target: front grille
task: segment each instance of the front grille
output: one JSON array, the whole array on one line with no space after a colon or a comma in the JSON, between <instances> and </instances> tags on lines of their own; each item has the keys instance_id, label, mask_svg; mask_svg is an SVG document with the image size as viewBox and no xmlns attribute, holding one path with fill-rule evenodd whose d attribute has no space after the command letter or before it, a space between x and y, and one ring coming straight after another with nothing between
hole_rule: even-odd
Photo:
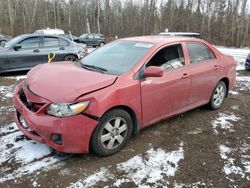
<instances>
[{"instance_id":1,"label":"front grille","mask_svg":"<svg viewBox=\"0 0 250 188\"><path fill-rule=\"evenodd\" d=\"M43 103L35 103L31 101L28 100L23 90L21 90L19 94L19 97L23 104L30 110L34 112L36 112L45 104Z\"/></svg>"}]
</instances>

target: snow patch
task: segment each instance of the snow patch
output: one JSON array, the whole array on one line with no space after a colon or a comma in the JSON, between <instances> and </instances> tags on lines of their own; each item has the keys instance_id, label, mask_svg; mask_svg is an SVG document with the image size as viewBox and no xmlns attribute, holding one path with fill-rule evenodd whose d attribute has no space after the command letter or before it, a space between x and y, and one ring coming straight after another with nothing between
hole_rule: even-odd
<instances>
[{"instance_id":1,"label":"snow patch","mask_svg":"<svg viewBox=\"0 0 250 188\"><path fill-rule=\"evenodd\" d=\"M83 187L91 187L97 185L101 181L106 182L115 180L112 186L118 187L125 183L129 183L133 182L137 187L150 187L152 183L160 187L165 186L170 184L167 178L174 177L176 173L179 168L179 162L184 159L183 143L181 143L178 150L167 152L162 149L154 149L152 148L146 151L145 155L137 155L126 161L122 163L117 164L115 171L117 171L119 175L111 174L109 171L112 167L102 169L98 172L82 180L80 180L73 184L71 184L70 188Z\"/></svg>"},{"instance_id":2,"label":"snow patch","mask_svg":"<svg viewBox=\"0 0 250 188\"><path fill-rule=\"evenodd\" d=\"M100 170L100 171L94 174L89 176L85 179L81 181L79 181L71 185L70 188L82 188L91 187L97 184L98 182L103 181L107 181L108 179L108 169L104 168L103 168L101 169Z\"/></svg>"},{"instance_id":3,"label":"snow patch","mask_svg":"<svg viewBox=\"0 0 250 188\"><path fill-rule=\"evenodd\" d=\"M18 129L15 123L12 123L6 126L2 126L0 130L1 132L0 143L0 164L1 166L0 173L5 175L0 176L0 182L5 182L3 181L19 178L24 175L31 174L37 171L41 170L45 170L50 168L54 168L56 166L55 164L65 159L67 157L61 157L53 154L53 152L47 145L39 143L35 141L31 140L27 140L25 136ZM3 168L6 163L9 168Z\"/></svg>"},{"instance_id":4,"label":"snow patch","mask_svg":"<svg viewBox=\"0 0 250 188\"><path fill-rule=\"evenodd\" d=\"M163 179L165 179L165 177L173 177L178 169L178 162L183 159L184 159L184 152L182 147L180 147L179 150L170 152L165 152L164 150L160 149L155 150L151 148L151 149L146 152L146 160L144 159L140 156L136 156L126 162L118 164L117 167L118 170L127 173L126 178L125 176L127 182L133 181L136 185L143 185L144 182L149 183L154 183Z\"/></svg>"},{"instance_id":5,"label":"snow patch","mask_svg":"<svg viewBox=\"0 0 250 188\"><path fill-rule=\"evenodd\" d=\"M240 91L245 90L247 91L250 90L250 77L246 76L237 76L236 79L236 83L237 89L242 90Z\"/></svg>"},{"instance_id":6,"label":"snow patch","mask_svg":"<svg viewBox=\"0 0 250 188\"><path fill-rule=\"evenodd\" d=\"M229 94L235 95L239 95L239 92L231 90L230 89Z\"/></svg>"},{"instance_id":7,"label":"snow patch","mask_svg":"<svg viewBox=\"0 0 250 188\"><path fill-rule=\"evenodd\" d=\"M242 178L246 178L250 180L250 153L249 155L250 149L250 145L246 144L239 148L241 149L233 149L226 146L222 144L223 145L219 145L219 149L221 158L224 160L224 164L223 171L226 175L226 178L233 182L234 181L230 175L233 174L238 175ZM237 161L235 157L234 159L234 155L240 157L240 161ZM240 166L238 165L240 162Z\"/></svg>"},{"instance_id":8,"label":"snow patch","mask_svg":"<svg viewBox=\"0 0 250 188\"><path fill-rule=\"evenodd\" d=\"M193 188L208 187L205 183L201 182L197 182L189 184L177 183L176 181L173 186L173 188L188 188L186 187ZM210 182L210 187L212 187L213 187L211 183Z\"/></svg>"},{"instance_id":9,"label":"snow patch","mask_svg":"<svg viewBox=\"0 0 250 188\"><path fill-rule=\"evenodd\" d=\"M228 130L230 132L234 132L233 126L235 126L230 122L235 122L241 119L237 116L233 114L229 115L223 113L219 113L219 117L212 121L212 125L215 133L218 134L218 130L217 129L219 128L224 130Z\"/></svg>"},{"instance_id":10,"label":"snow patch","mask_svg":"<svg viewBox=\"0 0 250 188\"><path fill-rule=\"evenodd\" d=\"M222 53L228 55L233 56L236 62L237 60L238 64L236 68L236 70L245 70L245 68L244 64L248 55L249 51L249 49L248 48L244 49L240 48L229 48L217 46L216 48Z\"/></svg>"},{"instance_id":11,"label":"snow patch","mask_svg":"<svg viewBox=\"0 0 250 188\"><path fill-rule=\"evenodd\" d=\"M4 99L11 98L13 97L14 85L9 85L11 86L0 86L0 94L3 96L0 98Z\"/></svg>"},{"instance_id":12,"label":"snow patch","mask_svg":"<svg viewBox=\"0 0 250 188\"><path fill-rule=\"evenodd\" d=\"M235 105L231 106L231 109L235 110L239 110L239 105Z\"/></svg>"},{"instance_id":13,"label":"snow patch","mask_svg":"<svg viewBox=\"0 0 250 188\"><path fill-rule=\"evenodd\" d=\"M10 79L12 79L17 80L17 81L26 79L28 77L25 75L22 75L18 76L10 76L5 78Z\"/></svg>"},{"instance_id":14,"label":"snow patch","mask_svg":"<svg viewBox=\"0 0 250 188\"><path fill-rule=\"evenodd\" d=\"M15 123L11 123L7 125L0 126L0 135L2 135L14 132L19 130L16 125Z\"/></svg>"}]
</instances>

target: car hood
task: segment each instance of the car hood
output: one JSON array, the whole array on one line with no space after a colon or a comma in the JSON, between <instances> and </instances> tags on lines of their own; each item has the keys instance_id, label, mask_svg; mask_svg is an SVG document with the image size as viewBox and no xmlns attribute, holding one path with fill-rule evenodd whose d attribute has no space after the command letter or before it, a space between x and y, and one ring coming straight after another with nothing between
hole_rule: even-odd
<instances>
[{"instance_id":1,"label":"car hood","mask_svg":"<svg viewBox=\"0 0 250 188\"><path fill-rule=\"evenodd\" d=\"M73 102L77 98L82 95L107 87L113 84L116 80L117 76L104 74L87 70L76 65L72 63L66 62L59 62L55 63L39 65L34 68L28 73L26 82L30 90L35 94L49 100L54 103L69 102Z\"/></svg>"}]
</instances>

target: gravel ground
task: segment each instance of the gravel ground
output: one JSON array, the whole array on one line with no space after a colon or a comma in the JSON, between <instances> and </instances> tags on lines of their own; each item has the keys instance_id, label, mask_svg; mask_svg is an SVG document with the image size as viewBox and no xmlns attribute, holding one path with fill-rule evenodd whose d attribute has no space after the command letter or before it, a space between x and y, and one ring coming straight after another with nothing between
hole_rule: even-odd
<instances>
[{"instance_id":1,"label":"gravel ground","mask_svg":"<svg viewBox=\"0 0 250 188\"><path fill-rule=\"evenodd\" d=\"M250 105L250 72L241 70L237 74L237 80L235 88L230 92L221 109L213 111L204 106L161 122L145 129L132 139L127 147L117 154L109 157L98 157L92 154L86 155L74 155L57 153L44 145L28 139L18 130L13 120L13 111L12 98L14 86L26 77L16 75L0 77L0 187L115 187L227 187L250 187Z\"/></svg>"}]
</instances>

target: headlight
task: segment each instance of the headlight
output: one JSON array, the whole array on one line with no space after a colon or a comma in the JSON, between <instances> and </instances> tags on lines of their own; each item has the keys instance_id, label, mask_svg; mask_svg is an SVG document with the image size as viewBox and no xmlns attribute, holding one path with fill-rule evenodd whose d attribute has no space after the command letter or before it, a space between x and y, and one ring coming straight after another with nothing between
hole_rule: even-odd
<instances>
[{"instance_id":1,"label":"headlight","mask_svg":"<svg viewBox=\"0 0 250 188\"><path fill-rule=\"evenodd\" d=\"M88 101L84 102L74 103L68 103L52 104L47 108L46 112L51 115L53 116L60 117L67 117L82 113L88 106L90 102Z\"/></svg>"}]
</instances>

